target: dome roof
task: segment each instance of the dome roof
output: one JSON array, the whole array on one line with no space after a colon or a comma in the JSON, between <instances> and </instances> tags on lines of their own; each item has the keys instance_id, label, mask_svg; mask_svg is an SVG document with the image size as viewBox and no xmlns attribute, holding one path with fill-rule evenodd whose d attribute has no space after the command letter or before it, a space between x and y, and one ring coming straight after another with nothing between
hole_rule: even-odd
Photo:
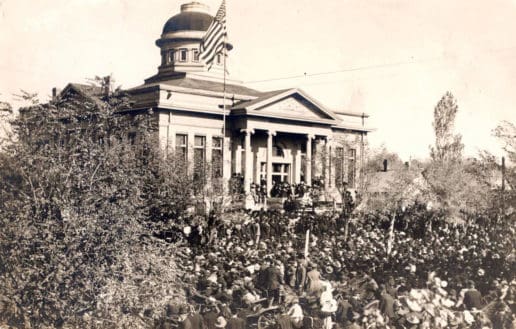
<instances>
[{"instance_id":1,"label":"dome roof","mask_svg":"<svg viewBox=\"0 0 516 329\"><path fill-rule=\"evenodd\" d=\"M196 2L192 2L181 6L181 13L178 14L170 18L166 23L163 29L163 34L170 33L178 31L207 31L209 27L213 20L213 16L212 16L206 11L207 7L200 3Z\"/></svg>"}]
</instances>

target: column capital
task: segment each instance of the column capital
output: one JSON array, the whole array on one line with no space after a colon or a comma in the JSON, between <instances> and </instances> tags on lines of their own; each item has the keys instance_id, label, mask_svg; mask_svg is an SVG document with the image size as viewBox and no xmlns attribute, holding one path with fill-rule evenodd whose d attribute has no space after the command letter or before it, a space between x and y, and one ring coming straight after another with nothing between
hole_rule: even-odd
<instances>
[{"instance_id":1,"label":"column capital","mask_svg":"<svg viewBox=\"0 0 516 329\"><path fill-rule=\"evenodd\" d=\"M251 134L251 135L255 133L255 130L251 128L244 128L246 129L241 129L240 132L246 134Z\"/></svg>"},{"instance_id":2,"label":"column capital","mask_svg":"<svg viewBox=\"0 0 516 329\"><path fill-rule=\"evenodd\" d=\"M310 140L315 139L315 135L310 133L311 134L307 134L307 138Z\"/></svg>"},{"instance_id":3,"label":"column capital","mask_svg":"<svg viewBox=\"0 0 516 329\"><path fill-rule=\"evenodd\" d=\"M272 130L268 130L267 132L269 136L276 136L276 131Z\"/></svg>"}]
</instances>

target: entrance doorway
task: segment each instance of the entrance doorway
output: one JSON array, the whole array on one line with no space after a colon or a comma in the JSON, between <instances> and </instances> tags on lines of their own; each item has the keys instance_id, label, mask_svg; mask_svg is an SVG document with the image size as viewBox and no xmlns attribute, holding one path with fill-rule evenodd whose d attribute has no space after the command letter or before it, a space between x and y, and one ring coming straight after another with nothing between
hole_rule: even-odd
<instances>
[{"instance_id":1,"label":"entrance doorway","mask_svg":"<svg viewBox=\"0 0 516 329\"><path fill-rule=\"evenodd\" d=\"M290 164L278 163L273 163L272 178L273 183L281 183L285 182L289 183L291 182L290 173Z\"/></svg>"},{"instance_id":2,"label":"entrance doorway","mask_svg":"<svg viewBox=\"0 0 516 329\"><path fill-rule=\"evenodd\" d=\"M284 182L291 183L291 164L287 163L272 163L272 180L273 184L282 183ZM260 179L265 182L267 173L266 167L267 168L266 162L262 162L261 165Z\"/></svg>"}]
</instances>

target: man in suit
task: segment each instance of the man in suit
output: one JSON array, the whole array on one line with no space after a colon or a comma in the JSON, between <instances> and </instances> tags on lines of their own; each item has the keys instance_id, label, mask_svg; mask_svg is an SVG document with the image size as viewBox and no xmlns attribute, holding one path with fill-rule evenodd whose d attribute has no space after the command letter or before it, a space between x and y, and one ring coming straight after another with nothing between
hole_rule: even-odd
<instances>
[{"instance_id":1,"label":"man in suit","mask_svg":"<svg viewBox=\"0 0 516 329\"><path fill-rule=\"evenodd\" d=\"M390 321L394 320L395 316L394 307L395 300L386 290L382 290L380 297L380 310L389 320Z\"/></svg>"},{"instance_id":2,"label":"man in suit","mask_svg":"<svg viewBox=\"0 0 516 329\"><path fill-rule=\"evenodd\" d=\"M202 315L198 312L194 312L189 315L188 318L190 320L191 326L192 329L203 329L204 327L204 321Z\"/></svg>"},{"instance_id":3,"label":"man in suit","mask_svg":"<svg viewBox=\"0 0 516 329\"><path fill-rule=\"evenodd\" d=\"M275 299L279 304L280 294L280 290L283 283L283 277L279 268L279 264L272 264L266 269L265 280L265 287L267 291L269 299L269 304L271 307Z\"/></svg>"},{"instance_id":4,"label":"man in suit","mask_svg":"<svg viewBox=\"0 0 516 329\"><path fill-rule=\"evenodd\" d=\"M235 309L232 305L231 310L232 316L227 320L226 329L246 329L246 320L243 319L238 316L236 308Z\"/></svg>"},{"instance_id":5,"label":"man in suit","mask_svg":"<svg viewBox=\"0 0 516 329\"><path fill-rule=\"evenodd\" d=\"M482 297L480 292L475 288L475 284L471 279L468 283L468 289L463 289L460 293L460 298L456 306L457 308L463 304L467 310L471 310L474 308L478 310L482 309L482 300L481 302Z\"/></svg>"},{"instance_id":6,"label":"man in suit","mask_svg":"<svg viewBox=\"0 0 516 329\"><path fill-rule=\"evenodd\" d=\"M216 329L216 326L218 315L214 310L213 307L207 307L206 311L203 316L205 327L207 329Z\"/></svg>"},{"instance_id":7,"label":"man in suit","mask_svg":"<svg viewBox=\"0 0 516 329\"><path fill-rule=\"evenodd\" d=\"M296 270L296 280L295 287L299 294L301 294L304 292L304 288L306 283L307 268L306 267L306 260L302 259L301 258L298 262Z\"/></svg>"},{"instance_id":8,"label":"man in suit","mask_svg":"<svg viewBox=\"0 0 516 329\"><path fill-rule=\"evenodd\" d=\"M350 322L350 321L353 316L353 307L350 303L346 292L343 292L342 296L338 299L338 309L336 313L336 320L338 324L342 327L346 327Z\"/></svg>"}]
</instances>

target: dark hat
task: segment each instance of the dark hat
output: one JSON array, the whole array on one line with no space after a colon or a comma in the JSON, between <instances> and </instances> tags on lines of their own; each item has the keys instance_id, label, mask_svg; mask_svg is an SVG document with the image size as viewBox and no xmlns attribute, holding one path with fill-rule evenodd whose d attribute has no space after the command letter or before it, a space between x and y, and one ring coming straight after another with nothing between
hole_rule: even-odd
<instances>
[{"instance_id":1,"label":"dark hat","mask_svg":"<svg viewBox=\"0 0 516 329\"><path fill-rule=\"evenodd\" d=\"M168 304L166 307L166 312L168 316L171 316L180 314L180 309L179 305L175 304Z\"/></svg>"}]
</instances>

